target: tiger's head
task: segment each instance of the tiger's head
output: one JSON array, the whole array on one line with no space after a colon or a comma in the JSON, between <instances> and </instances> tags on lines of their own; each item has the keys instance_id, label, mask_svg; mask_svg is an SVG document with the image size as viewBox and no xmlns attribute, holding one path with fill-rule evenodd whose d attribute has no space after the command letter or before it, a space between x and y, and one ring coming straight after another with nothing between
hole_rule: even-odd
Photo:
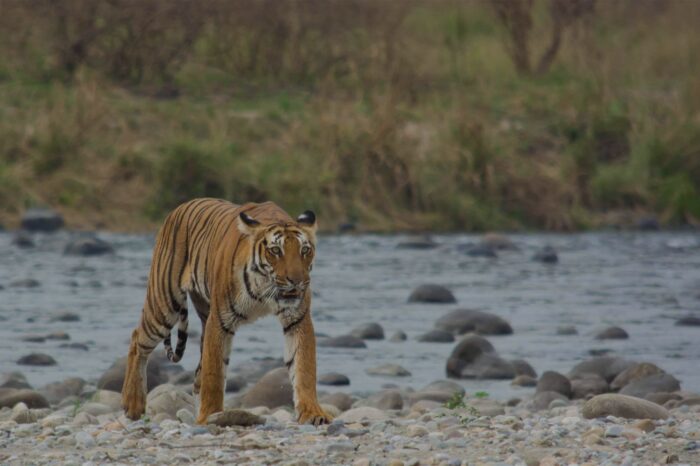
<instances>
[{"instance_id":1,"label":"tiger's head","mask_svg":"<svg viewBox=\"0 0 700 466\"><path fill-rule=\"evenodd\" d=\"M310 283L310 274L315 253L316 231L317 227L315 214L311 211L305 211L293 222L264 224L241 211L238 220L238 227L241 232L249 236L252 248L249 261L243 273L244 283L248 293L253 298L259 300L274 300L282 307L294 307L300 303Z\"/></svg>"}]
</instances>

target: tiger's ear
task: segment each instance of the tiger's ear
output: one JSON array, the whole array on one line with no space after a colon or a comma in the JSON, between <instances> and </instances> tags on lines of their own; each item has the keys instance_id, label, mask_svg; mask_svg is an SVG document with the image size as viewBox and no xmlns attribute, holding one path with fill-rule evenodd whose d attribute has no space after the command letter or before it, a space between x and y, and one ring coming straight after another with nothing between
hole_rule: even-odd
<instances>
[{"instance_id":1,"label":"tiger's ear","mask_svg":"<svg viewBox=\"0 0 700 466\"><path fill-rule=\"evenodd\" d=\"M241 212L237 220L239 230L243 233L248 235L252 235L255 229L260 226L260 222L251 217L244 212Z\"/></svg>"},{"instance_id":2,"label":"tiger's ear","mask_svg":"<svg viewBox=\"0 0 700 466\"><path fill-rule=\"evenodd\" d=\"M313 211L307 210L297 217L297 223L301 226L310 229L314 234L317 228L316 217Z\"/></svg>"}]
</instances>

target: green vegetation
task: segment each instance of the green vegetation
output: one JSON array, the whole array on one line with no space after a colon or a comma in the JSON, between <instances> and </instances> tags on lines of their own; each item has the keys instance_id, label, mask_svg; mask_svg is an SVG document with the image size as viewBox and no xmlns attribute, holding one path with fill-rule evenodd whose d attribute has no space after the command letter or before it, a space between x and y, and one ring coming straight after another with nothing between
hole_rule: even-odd
<instances>
[{"instance_id":1,"label":"green vegetation","mask_svg":"<svg viewBox=\"0 0 700 466\"><path fill-rule=\"evenodd\" d=\"M700 2L635 0L441 0L429 1L322 0L286 1L214 0L210 2L151 0L6 0L0 22L0 222L14 226L25 207L44 203L62 210L71 226L125 230L152 228L175 204L198 195L224 197L236 202L274 200L292 213L315 208L325 230L350 219L371 230L474 230L531 228L569 230L627 223L650 213L673 225L700 222L700 54Z\"/></svg>"}]
</instances>

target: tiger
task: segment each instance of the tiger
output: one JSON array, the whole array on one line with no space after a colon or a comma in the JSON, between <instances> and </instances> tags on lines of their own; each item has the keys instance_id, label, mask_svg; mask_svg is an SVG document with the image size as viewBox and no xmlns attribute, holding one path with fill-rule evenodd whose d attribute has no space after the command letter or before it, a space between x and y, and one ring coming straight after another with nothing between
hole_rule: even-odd
<instances>
[{"instance_id":1,"label":"tiger","mask_svg":"<svg viewBox=\"0 0 700 466\"><path fill-rule=\"evenodd\" d=\"M317 425L329 423L333 418L320 407L316 391L316 343L310 308L311 300L310 276L316 251L316 215L311 211L305 211L294 220L274 202L235 204L222 199L198 198L180 205L167 216L157 235L148 281L146 296L139 323L131 335L121 400L126 416L133 420L139 419L146 410L146 367L149 356L159 343L163 340L168 359L174 362L181 360L186 347L188 322L187 296L189 296L202 325L199 363L195 372L193 392L200 399L197 424L205 424L209 415L222 411L226 376L233 338L239 327L268 315L275 315L281 324L284 338L284 359L293 389L293 400L297 422ZM173 352L170 336L174 325L178 325L176 348Z\"/></svg>"}]
</instances>

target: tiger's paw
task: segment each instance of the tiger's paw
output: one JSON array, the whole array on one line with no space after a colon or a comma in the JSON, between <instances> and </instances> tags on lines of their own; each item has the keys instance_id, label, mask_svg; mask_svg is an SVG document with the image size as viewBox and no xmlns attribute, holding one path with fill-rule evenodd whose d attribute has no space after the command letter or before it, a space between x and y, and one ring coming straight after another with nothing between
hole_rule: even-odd
<instances>
[{"instance_id":1,"label":"tiger's paw","mask_svg":"<svg viewBox=\"0 0 700 466\"><path fill-rule=\"evenodd\" d=\"M330 423L333 419L333 417L323 411L317 404L316 406L305 408L299 408L298 413L297 419L298 423L303 424L311 424L317 426Z\"/></svg>"},{"instance_id":2,"label":"tiger's paw","mask_svg":"<svg viewBox=\"0 0 700 466\"><path fill-rule=\"evenodd\" d=\"M145 396L139 393L133 394L129 394L125 393L122 397L122 406L125 412L126 417L132 420L136 420L140 419L145 412L146 402Z\"/></svg>"}]
</instances>

